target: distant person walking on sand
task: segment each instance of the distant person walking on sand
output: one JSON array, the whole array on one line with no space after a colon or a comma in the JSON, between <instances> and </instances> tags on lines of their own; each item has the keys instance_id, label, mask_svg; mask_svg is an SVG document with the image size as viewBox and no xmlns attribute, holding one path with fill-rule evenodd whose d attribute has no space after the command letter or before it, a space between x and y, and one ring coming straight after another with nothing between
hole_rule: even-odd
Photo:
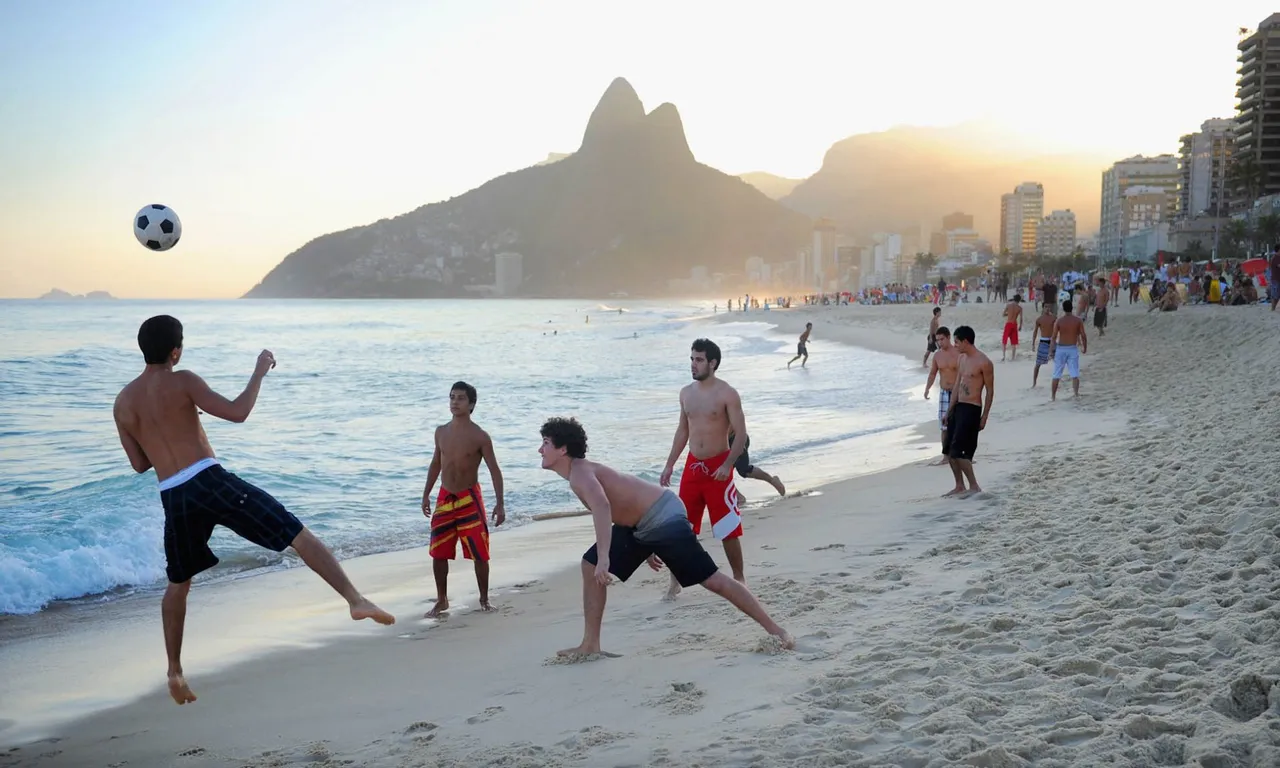
<instances>
[{"instance_id":1,"label":"distant person walking on sand","mask_svg":"<svg viewBox=\"0 0 1280 768\"><path fill-rule=\"evenodd\" d=\"M972 460L977 448L979 432L985 428L994 396L994 369L991 360L974 346L975 334L970 326L959 326L953 337L960 355L956 382L951 395L952 402L944 424L947 442L946 450L956 484L954 489L943 495L965 498L982 490L977 482L973 471Z\"/></svg>"},{"instance_id":2,"label":"distant person walking on sand","mask_svg":"<svg viewBox=\"0 0 1280 768\"><path fill-rule=\"evenodd\" d=\"M1271 310L1275 311L1280 301L1280 284L1276 281L1280 281L1280 243L1274 246L1268 262L1269 270L1267 285Z\"/></svg>"},{"instance_id":3,"label":"distant person walking on sand","mask_svg":"<svg viewBox=\"0 0 1280 768\"><path fill-rule=\"evenodd\" d=\"M1045 284L1043 290L1042 304L1049 307L1051 313L1056 316L1058 308L1058 296L1059 288L1051 277Z\"/></svg>"},{"instance_id":4,"label":"distant person walking on sand","mask_svg":"<svg viewBox=\"0 0 1280 768\"><path fill-rule=\"evenodd\" d=\"M154 467L164 514L164 546L168 586L162 599L162 621L167 657L169 694L180 705L197 700L185 679L181 658L188 596L192 578L220 562L207 544L216 526L222 525L254 544L280 553L289 547L347 601L352 620L372 619L381 624L394 624L395 618L361 595L327 547L274 497L224 469L214 454L200 420L201 413L235 423L245 422L254 408L262 382L277 361L269 350L262 350L246 389L232 401L215 392L197 375L189 370L173 371L183 352L183 325L175 318L163 314L144 321L136 337L145 362L145 370L121 390L114 403L114 418L121 443L133 469L140 474Z\"/></svg>"},{"instance_id":5,"label":"distant person walking on sand","mask_svg":"<svg viewBox=\"0 0 1280 768\"><path fill-rule=\"evenodd\" d=\"M1049 363L1052 358L1051 349L1053 340L1056 317L1049 303L1043 305L1041 313L1037 318L1033 329L1036 340L1036 352L1035 365L1033 369L1033 380L1032 389L1037 386L1039 369L1044 365Z\"/></svg>"},{"instance_id":6,"label":"distant person walking on sand","mask_svg":"<svg viewBox=\"0 0 1280 768\"><path fill-rule=\"evenodd\" d=\"M1023 313L1021 306L1022 298L1020 294L1015 293L1014 298L1008 302L1001 315L1006 319L1002 337L1002 361L1005 361L1005 353L1008 345L1012 345L1012 355L1007 359L1011 361L1016 359L1017 348L1019 344L1019 333L1022 329Z\"/></svg>"},{"instance_id":7,"label":"distant person walking on sand","mask_svg":"<svg viewBox=\"0 0 1280 768\"><path fill-rule=\"evenodd\" d=\"M1140 269L1136 266L1129 269L1129 304L1133 304L1140 301L1140 291L1142 280L1142 274Z\"/></svg>"},{"instance_id":8,"label":"distant person walking on sand","mask_svg":"<svg viewBox=\"0 0 1280 768\"><path fill-rule=\"evenodd\" d=\"M592 515L596 541L583 556L581 566L584 608L584 633L581 645L557 652L564 657L589 657L603 654L600 641L602 619L611 575L625 582L646 561L655 572L665 565L670 570L673 582L681 588L698 584L732 603L740 611L756 621L787 650L795 646L792 637L773 620L746 586L725 576L699 542L679 498L666 488L586 459L587 441L585 430L575 419L553 418L542 425L541 466L568 480L571 488Z\"/></svg>"},{"instance_id":9,"label":"distant person walking on sand","mask_svg":"<svg viewBox=\"0 0 1280 768\"><path fill-rule=\"evenodd\" d=\"M734 465L745 449L748 435L740 396L735 389L717 376L722 354L718 345L707 339L697 339L692 343L690 361L692 382L680 390L680 415L671 450L660 480L662 486L669 487L675 463L688 445L688 457L679 483L679 495L695 534L700 533L704 509L709 513L713 536L721 541L735 580L745 583L741 537L744 532L733 477ZM667 597L674 598L682 586L673 575ZM730 431L743 439L731 447L728 437Z\"/></svg>"},{"instance_id":10,"label":"distant person walking on sand","mask_svg":"<svg viewBox=\"0 0 1280 768\"><path fill-rule=\"evenodd\" d=\"M434 438L435 445L422 498L422 513L430 519L430 554L437 593L436 603L426 614L427 619L439 616L449 609L447 585L450 560L456 559L458 544L462 549L463 557L473 561L479 593L479 605L484 612L493 610L488 594L490 567L489 528L478 478L479 465L482 460L488 465L496 501L493 513L493 524L498 527L505 521L503 476L497 462L491 437L471 420L477 400L476 388L460 380L451 386L449 396L450 422L436 428ZM441 486L432 512L431 493L438 478Z\"/></svg>"},{"instance_id":11,"label":"distant person walking on sand","mask_svg":"<svg viewBox=\"0 0 1280 768\"><path fill-rule=\"evenodd\" d=\"M926 353L922 361L922 367L928 367L929 356L938 350L936 338L936 334L941 322L942 308L935 306L932 311L932 318L930 324L927 341Z\"/></svg>"},{"instance_id":12,"label":"distant person walking on sand","mask_svg":"<svg viewBox=\"0 0 1280 768\"><path fill-rule=\"evenodd\" d=\"M803 358L802 369L807 362L808 355L807 350L807 344L812 328L812 322L807 322L804 331L800 334L798 343L796 356L789 361L787 365L788 369L797 360Z\"/></svg>"},{"instance_id":13,"label":"distant person walking on sand","mask_svg":"<svg viewBox=\"0 0 1280 768\"><path fill-rule=\"evenodd\" d=\"M785 486L779 478L753 465L750 460L749 454L750 438L748 437L744 442L741 453L736 460L734 467L739 476L745 479L753 479L770 484L780 496L786 496ZM729 434L729 445L732 446L736 436L732 429ZM740 503L744 499L739 491L738 498Z\"/></svg>"},{"instance_id":14,"label":"distant person walking on sand","mask_svg":"<svg viewBox=\"0 0 1280 768\"><path fill-rule=\"evenodd\" d=\"M1051 353L1054 358L1054 367L1051 391L1051 400L1055 401L1061 378L1065 369L1072 379L1074 396L1079 396L1079 367L1080 355L1087 352L1087 336L1084 321L1070 312L1070 300L1064 302L1064 314L1055 322L1051 347Z\"/></svg>"},{"instance_id":15,"label":"distant person walking on sand","mask_svg":"<svg viewBox=\"0 0 1280 768\"><path fill-rule=\"evenodd\" d=\"M937 352L934 356L924 393L924 399L928 400L935 378L939 378L939 405L938 412L943 458L936 465L947 463L947 436L946 417L950 411L952 391L954 387L958 370L960 354L956 347L952 345L950 330L943 325L936 329Z\"/></svg>"},{"instance_id":16,"label":"distant person walking on sand","mask_svg":"<svg viewBox=\"0 0 1280 768\"><path fill-rule=\"evenodd\" d=\"M1105 335L1105 329L1108 323L1108 315L1107 310L1112 294L1105 277L1101 276L1097 278L1097 289L1095 297L1094 324L1101 336Z\"/></svg>"}]
</instances>

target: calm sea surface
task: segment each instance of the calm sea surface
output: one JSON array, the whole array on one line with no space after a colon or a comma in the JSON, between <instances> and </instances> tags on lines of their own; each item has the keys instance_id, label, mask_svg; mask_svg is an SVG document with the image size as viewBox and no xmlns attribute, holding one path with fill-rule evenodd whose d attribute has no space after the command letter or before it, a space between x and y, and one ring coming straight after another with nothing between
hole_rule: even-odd
<instances>
[{"instance_id":1,"label":"calm sea surface","mask_svg":"<svg viewBox=\"0 0 1280 768\"><path fill-rule=\"evenodd\" d=\"M154 473L134 474L119 444L110 412L115 395L143 366L135 335L141 321L154 314L173 314L185 323L184 368L192 369L228 398L240 393L262 348L272 349L279 365L267 378L251 419L239 426L203 417L211 442L225 466L275 495L343 557L426 545L428 530L419 506L435 425L448 420L447 395L454 380L466 380L480 391L474 419L491 433L506 480L508 525L528 525L533 515L577 508L564 483L538 467L538 427L550 415L575 415L588 428L590 456L655 480L667 455L678 415L677 390L689 381L689 343L698 336L711 336L725 351L720 374L743 394L754 462L782 476L790 492L902 463L907 455L900 429L930 418L931 407L908 399L921 384L920 370L904 359L814 339L808 370L786 370L795 339L772 332L767 311L742 314L743 321L709 325L710 305L617 301L622 307L570 301L0 301L0 613L31 613L61 599L103 599L163 584L162 515ZM219 579L244 570L291 565L294 557L260 550L220 528L211 543L223 563L200 579ZM753 504L768 500L774 492L761 482L738 481ZM492 504L488 473L481 467L481 485Z\"/></svg>"}]
</instances>

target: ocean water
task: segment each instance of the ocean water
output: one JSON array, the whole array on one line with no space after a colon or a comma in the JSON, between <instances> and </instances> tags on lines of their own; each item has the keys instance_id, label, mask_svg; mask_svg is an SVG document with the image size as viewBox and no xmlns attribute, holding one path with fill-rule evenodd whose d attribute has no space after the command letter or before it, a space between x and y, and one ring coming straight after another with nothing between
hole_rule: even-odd
<instances>
[{"instance_id":1,"label":"ocean water","mask_svg":"<svg viewBox=\"0 0 1280 768\"><path fill-rule=\"evenodd\" d=\"M589 430L589 456L656 480L670 447L678 415L677 390L689 381L689 344L700 335L715 339L725 352L720 374L743 394L754 462L781 476L792 492L907 461L905 428L930 418L931 408L909 396L920 389L920 372L908 360L814 339L808 369L786 370L795 339L774 333L766 312L743 313L741 322L707 323L710 305L618 301L620 308L579 301L218 301L0 302L0 613L31 613L63 600L100 600L164 585L163 520L154 473L134 474L119 444L112 417L113 397L143 366L135 340L139 322L154 314L169 313L184 321L186 346L180 367L196 371L217 391L234 398L247 382L259 350L272 349L277 360L248 422L237 425L203 417L208 436L223 465L276 496L343 557L426 545L428 529L419 507L435 426L448 420L447 397L452 382L465 379L480 391L473 418L492 435L505 479L508 526L528 525L536 514L579 508L565 484L538 466L539 425L550 415L576 415ZM198 579L222 579L251 570L293 566L295 557L264 551L219 528L211 544L223 563ZM751 505L775 496L764 483L738 480ZM480 479L489 505L494 497L484 466Z\"/></svg>"}]
</instances>

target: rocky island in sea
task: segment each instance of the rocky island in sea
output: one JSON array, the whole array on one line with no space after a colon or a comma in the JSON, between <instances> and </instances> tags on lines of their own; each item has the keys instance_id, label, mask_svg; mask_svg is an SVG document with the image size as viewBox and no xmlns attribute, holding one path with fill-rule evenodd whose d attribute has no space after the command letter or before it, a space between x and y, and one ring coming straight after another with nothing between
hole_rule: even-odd
<instances>
[{"instance_id":1,"label":"rocky island in sea","mask_svg":"<svg viewBox=\"0 0 1280 768\"><path fill-rule=\"evenodd\" d=\"M73 294L53 287L53 289L38 298L42 300L113 300L116 298L106 291L94 291L84 294Z\"/></svg>"}]
</instances>

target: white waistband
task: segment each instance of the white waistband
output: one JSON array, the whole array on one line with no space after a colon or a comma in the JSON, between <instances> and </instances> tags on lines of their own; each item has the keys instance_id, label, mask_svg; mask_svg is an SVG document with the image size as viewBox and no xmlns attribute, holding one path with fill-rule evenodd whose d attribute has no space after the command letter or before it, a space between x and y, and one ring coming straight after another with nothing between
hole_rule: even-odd
<instances>
[{"instance_id":1,"label":"white waistband","mask_svg":"<svg viewBox=\"0 0 1280 768\"><path fill-rule=\"evenodd\" d=\"M159 490L163 491L171 489L185 483L204 470L213 466L219 465L219 461L215 458L205 458L196 462L164 480L159 483Z\"/></svg>"}]
</instances>

